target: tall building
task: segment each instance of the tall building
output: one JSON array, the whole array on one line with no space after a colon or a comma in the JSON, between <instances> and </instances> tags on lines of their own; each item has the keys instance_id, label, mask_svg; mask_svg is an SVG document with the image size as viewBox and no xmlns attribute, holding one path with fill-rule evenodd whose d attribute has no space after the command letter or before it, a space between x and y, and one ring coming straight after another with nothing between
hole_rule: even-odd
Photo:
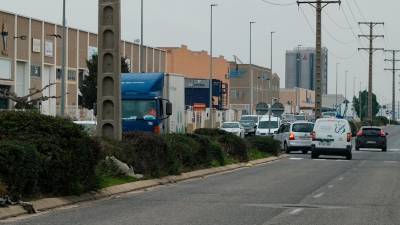
<instances>
[{"instance_id":1,"label":"tall building","mask_svg":"<svg viewBox=\"0 0 400 225\"><path fill-rule=\"evenodd\" d=\"M286 73L285 88L302 88L311 90L315 90L315 77L316 65L315 48L303 48L299 47L292 50L288 50L286 53ZM322 88L322 94L327 94L328 60L328 49L324 47L322 50Z\"/></svg>"}]
</instances>

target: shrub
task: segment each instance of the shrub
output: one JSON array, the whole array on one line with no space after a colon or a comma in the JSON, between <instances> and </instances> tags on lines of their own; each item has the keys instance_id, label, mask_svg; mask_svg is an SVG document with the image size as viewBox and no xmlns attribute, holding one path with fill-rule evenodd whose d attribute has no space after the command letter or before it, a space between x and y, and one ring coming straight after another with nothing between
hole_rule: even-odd
<instances>
[{"instance_id":1,"label":"shrub","mask_svg":"<svg viewBox=\"0 0 400 225\"><path fill-rule=\"evenodd\" d=\"M96 184L95 167L99 161L100 151L100 145L86 134L81 127L66 119L42 115L38 113L16 112L10 111L0 113L0 135L3 139L10 140L32 146L39 153L42 160L41 169L39 175L39 188L41 193L46 194L78 194L95 188Z\"/></svg>"},{"instance_id":2,"label":"shrub","mask_svg":"<svg viewBox=\"0 0 400 225\"><path fill-rule=\"evenodd\" d=\"M39 174L41 171L41 162L40 155L33 146L24 144L25 143L10 141L0 141L0 178L6 185L6 189L9 194L14 197L18 197L20 195L31 195L38 192L38 186ZM2 185L3 193L5 190L5 185Z\"/></svg>"},{"instance_id":3,"label":"shrub","mask_svg":"<svg viewBox=\"0 0 400 225\"><path fill-rule=\"evenodd\" d=\"M145 133L129 133L124 135L124 140L125 144L120 159L129 165L133 166L135 172L138 173L153 177L159 177L168 174L170 163L168 159L169 157L167 144L164 141L161 136Z\"/></svg>"},{"instance_id":4,"label":"shrub","mask_svg":"<svg viewBox=\"0 0 400 225\"><path fill-rule=\"evenodd\" d=\"M203 128L199 128L201 129L196 129L194 132L195 134L207 136L218 136L227 134L227 132L223 130L217 129Z\"/></svg>"},{"instance_id":5,"label":"shrub","mask_svg":"<svg viewBox=\"0 0 400 225\"><path fill-rule=\"evenodd\" d=\"M259 151L273 155L277 156L281 153L281 149L280 142L270 137L263 137L255 136L251 137L245 138L250 148L259 150Z\"/></svg>"}]
</instances>

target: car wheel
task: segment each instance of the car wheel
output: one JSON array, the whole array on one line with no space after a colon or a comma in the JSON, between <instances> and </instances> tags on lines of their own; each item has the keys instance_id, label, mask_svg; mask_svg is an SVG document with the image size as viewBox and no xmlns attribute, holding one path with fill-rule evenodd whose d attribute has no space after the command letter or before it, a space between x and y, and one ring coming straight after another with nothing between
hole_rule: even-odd
<instances>
[{"instance_id":1,"label":"car wheel","mask_svg":"<svg viewBox=\"0 0 400 225\"><path fill-rule=\"evenodd\" d=\"M288 148L286 141L284 144L284 151L289 154L290 152L289 146Z\"/></svg>"},{"instance_id":2,"label":"car wheel","mask_svg":"<svg viewBox=\"0 0 400 225\"><path fill-rule=\"evenodd\" d=\"M356 151L360 151L360 148L357 144L355 148Z\"/></svg>"},{"instance_id":3,"label":"car wheel","mask_svg":"<svg viewBox=\"0 0 400 225\"><path fill-rule=\"evenodd\" d=\"M314 151L312 151L311 156L312 159L318 159L319 158L319 154Z\"/></svg>"},{"instance_id":4,"label":"car wheel","mask_svg":"<svg viewBox=\"0 0 400 225\"><path fill-rule=\"evenodd\" d=\"M347 160L352 160L352 154L350 152L346 157Z\"/></svg>"},{"instance_id":5,"label":"car wheel","mask_svg":"<svg viewBox=\"0 0 400 225\"><path fill-rule=\"evenodd\" d=\"M382 152L387 152L387 147L386 146L382 148Z\"/></svg>"},{"instance_id":6,"label":"car wheel","mask_svg":"<svg viewBox=\"0 0 400 225\"><path fill-rule=\"evenodd\" d=\"M307 154L308 152L308 150L302 150L303 155L304 154Z\"/></svg>"}]
</instances>

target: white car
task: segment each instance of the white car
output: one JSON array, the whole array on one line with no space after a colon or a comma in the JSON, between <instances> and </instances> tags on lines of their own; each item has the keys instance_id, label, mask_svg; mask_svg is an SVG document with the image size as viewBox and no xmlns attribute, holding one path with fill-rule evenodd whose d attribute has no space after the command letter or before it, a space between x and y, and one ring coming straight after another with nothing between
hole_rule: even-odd
<instances>
[{"instance_id":1,"label":"white car","mask_svg":"<svg viewBox=\"0 0 400 225\"><path fill-rule=\"evenodd\" d=\"M311 134L314 128L314 124L310 122L304 121L298 121L291 124L289 123L282 124L273 139L280 140L282 149L287 153L294 151L302 151L303 154L307 154L311 149L312 141Z\"/></svg>"},{"instance_id":2,"label":"white car","mask_svg":"<svg viewBox=\"0 0 400 225\"><path fill-rule=\"evenodd\" d=\"M265 116L261 118L257 127L256 134L258 136L274 136L274 134L276 134L279 128L280 124L280 118L276 117L273 117L269 118L269 116Z\"/></svg>"},{"instance_id":3,"label":"white car","mask_svg":"<svg viewBox=\"0 0 400 225\"><path fill-rule=\"evenodd\" d=\"M234 134L242 138L246 137L245 136L245 128L238 122L224 122L221 128L219 129L226 131L226 132Z\"/></svg>"},{"instance_id":4,"label":"white car","mask_svg":"<svg viewBox=\"0 0 400 225\"><path fill-rule=\"evenodd\" d=\"M321 155L332 155L345 156L348 160L352 160L352 134L350 125L348 121L344 119L327 118L317 119L312 134L312 157L313 159L317 158Z\"/></svg>"}]
</instances>

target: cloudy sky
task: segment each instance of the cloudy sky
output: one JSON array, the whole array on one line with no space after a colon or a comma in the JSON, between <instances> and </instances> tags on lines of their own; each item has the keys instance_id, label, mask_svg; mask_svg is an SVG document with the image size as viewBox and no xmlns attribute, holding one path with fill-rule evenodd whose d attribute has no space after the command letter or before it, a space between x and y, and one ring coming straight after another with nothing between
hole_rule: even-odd
<instances>
[{"instance_id":1,"label":"cloudy sky","mask_svg":"<svg viewBox=\"0 0 400 225\"><path fill-rule=\"evenodd\" d=\"M215 28L214 51L216 55L222 55L231 60L233 55L237 55L244 63L249 61L249 21L255 21L254 30L254 51L253 60L256 64L269 67L270 56L270 32L275 30L274 43L273 69L281 76L281 86L284 87L285 71L285 51L300 45L307 47L315 45L315 11L308 5L303 5L299 9L293 0L159 0L145 0L145 26L144 41L146 45L155 46L179 46L186 43L192 50L209 50L209 3L217 3L215 10ZM358 39L356 35L369 33L367 26L357 26L358 21L374 21L385 22L385 26L376 26L376 34L384 34L386 39L378 39L374 42L376 47L382 47L388 49L400 48L400 43L396 44L395 40L400 40L400 21L397 15L400 8L400 0L342 0L341 7L331 4L324 9L323 20L323 45L329 49L329 92L334 94L335 86L336 63L340 63L339 70L339 92L344 93L345 81L345 71L348 70L348 95L353 95L353 77L357 77L356 86L356 92L359 88L359 81L366 89L368 72L368 53L363 51L358 52L358 47L367 47L369 42L365 39ZM62 0L1 0L0 9L61 24ZM97 31L97 0L67 0L67 16L68 25L74 27L95 32ZM140 0L122 0L122 38L132 41L140 37ZM384 60L385 55L381 52L376 52L374 59L374 89L381 101L391 102L391 72L384 72L385 64ZM270 3L277 3L282 5L274 5ZM392 65L387 63L387 68Z\"/></svg>"}]
</instances>

